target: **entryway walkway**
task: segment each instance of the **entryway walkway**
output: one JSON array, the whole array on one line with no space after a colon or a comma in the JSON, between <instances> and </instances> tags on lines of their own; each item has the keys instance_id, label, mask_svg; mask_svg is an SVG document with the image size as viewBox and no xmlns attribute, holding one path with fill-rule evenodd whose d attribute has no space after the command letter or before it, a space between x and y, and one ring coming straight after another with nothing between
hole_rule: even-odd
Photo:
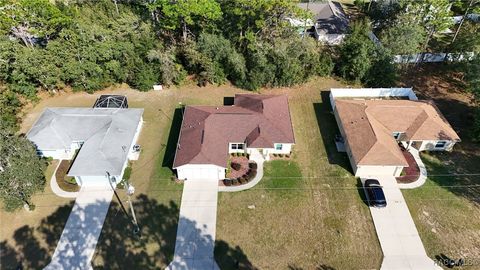
<instances>
[{"instance_id":1,"label":"entryway walkway","mask_svg":"<svg viewBox=\"0 0 480 270\"><path fill-rule=\"evenodd\" d=\"M79 194L79 192L69 192L62 190L59 186L57 182L56 175L56 173L59 167L63 160L59 160L58 163L58 164L50 180L50 185L52 190L57 196L65 198L76 198Z\"/></svg>"},{"instance_id":2,"label":"entryway walkway","mask_svg":"<svg viewBox=\"0 0 480 270\"><path fill-rule=\"evenodd\" d=\"M234 192L243 191L251 188L258 184L263 177L264 171L263 172L263 167L265 160L258 150L254 149L251 154L249 158L250 160L254 161L257 165L257 171L255 177L250 181L248 183L236 186L219 186L219 187L218 191L223 192Z\"/></svg>"},{"instance_id":3,"label":"entryway walkway","mask_svg":"<svg viewBox=\"0 0 480 270\"><path fill-rule=\"evenodd\" d=\"M420 270L441 269L427 255L404 198L394 176L382 176L380 177L371 177L378 179L383 188L388 205L384 208L378 208L370 207L371 214L373 219L384 257L381 269L390 270L396 269L409 270ZM362 182L367 179L362 178Z\"/></svg>"},{"instance_id":4,"label":"entryway walkway","mask_svg":"<svg viewBox=\"0 0 480 270\"><path fill-rule=\"evenodd\" d=\"M415 181L411 183L399 183L398 186L402 189L411 189L416 188L421 186L426 182L427 176L427 170L422 160L421 159L419 151L413 147L410 147L408 150L412 155L419 168L420 173L419 178Z\"/></svg>"},{"instance_id":5,"label":"entryway walkway","mask_svg":"<svg viewBox=\"0 0 480 270\"><path fill-rule=\"evenodd\" d=\"M44 269L49 270L60 270L58 269L79 270L92 269L91 262L103 225L113 194L112 186L106 181L105 185L101 185L93 187L82 187L77 197L61 236L59 240L51 261Z\"/></svg>"},{"instance_id":6,"label":"entryway walkway","mask_svg":"<svg viewBox=\"0 0 480 270\"><path fill-rule=\"evenodd\" d=\"M218 180L205 179L203 180L189 180L185 181L183 191L180 212L180 217L177 230L174 259L166 269L170 270L220 270L214 259L214 250L216 227L217 201L218 195Z\"/></svg>"}]
</instances>

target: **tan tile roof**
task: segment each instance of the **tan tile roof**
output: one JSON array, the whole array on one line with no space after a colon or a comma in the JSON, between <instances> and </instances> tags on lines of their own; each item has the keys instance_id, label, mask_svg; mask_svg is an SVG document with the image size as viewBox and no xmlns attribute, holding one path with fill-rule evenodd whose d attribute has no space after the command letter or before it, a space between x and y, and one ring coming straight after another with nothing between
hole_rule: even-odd
<instances>
[{"instance_id":1,"label":"tan tile roof","mask_svg":"<svg viewBox=\"0 0 480 270\"><path fill-rule=\"evenodd\" d=\"M428 101L398 100L336 100L336 109L342 125L345 132L346 140L351 149L354 162L359 165L378 165L409 166L398 147L396 140L393 137L393 132L406 132L402 138L403 141L417 140L448 140L459 141L460 139L444 117L433 103Z\"/></svg>"},{"instance_id":2,"label":"tan tile roof","mask_svg":"<svg viewBox=\"0 0 480 270\"><path fill-rule=\"evenodd\" d=\"M235 96L234 106L187 106L184 113L184 117L174 163L174 168L187 164L213 164L223 167L227 166L229 143L246 143L249 148L273 148L274 143L294 143L294 137L288 105L288 101L286 95L271 95L239 94Z\"/></svg>"}]
</instances>

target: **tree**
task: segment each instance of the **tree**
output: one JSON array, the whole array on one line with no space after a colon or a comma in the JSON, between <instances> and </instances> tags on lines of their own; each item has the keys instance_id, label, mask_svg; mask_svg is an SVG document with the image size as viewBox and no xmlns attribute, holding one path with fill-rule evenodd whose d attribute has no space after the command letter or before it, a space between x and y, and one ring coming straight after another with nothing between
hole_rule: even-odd
<instances>
[{"instance_id":1,"label":"tree","mask_svg":"<svg viewBox=\"0 0 480 270\"><path fill-rule=\"evenodd\" d=\"M224 14L224 18L219 26L220 29L224 29L225 34L232 40L236 42L241 42L243 45L248 44L254 44L259 39L266 39L271 40L277 37L282 36L285 31L291 30L290 25L286 22L284 18L289 16L299 18L304 17L304 13L296 4L297 1L287 0L273 0L269 1L261 0L219 0L222 10Z\"/></svg>"},{"instance_id":2,"label":"tree","mask_svg":"<svg viewBox=\"0 0 480 270\"><path fill-rule=\"evenodd\" d=\"M381 47L378 47L372 57L374 59L371 66L363 80L367 87L390 87L396 83L397 77L397 67L393 61L393 57L389 50Z\"/></svg>"},{"instance_id":3,"label":"tree","mask_svg":"<svg viewBox=\"0 0 480 270\"><path fill-rule=\"evenodd\" d=\"M465 73L465 79L467 82L469 91L473 93L475 98L475 109L474 122L472 128L472 136L475 141L480 142L480 56L477 55L474 60L468 63L465 67L466 72Z\"/></svg>"},{"instance_id":4,"label":"tree","mask_svg":"<svg viewBox=\"0 0 480 270\"><path fill-rule=\"evenodd\" d=\"M17 114L21 106L21 103L18 98L16 94L0 86L0 130L10 130L15 131L18 127L17 125L18 121Z\"/></svg>"},{"instance_id":5,"label":"tree","mask_svg":"<svg viewBox=\"0 0 480 270\"><path fill-rule=\"evenodd\" d=\"M71 22L70 16L60 9L54 4L47 0L0 0L0 31L0 35L10 35L22 41L27 46L33 47L39 41L43 39L47 41L54 37L62 28L68 26Z\"/></svg>"},{"instance_id":6,"label":"tree","mask_svg":"<svg viewBox=\"0 0 480 270\"><path fill-rule=\"evenodd\" d=\"M420 0L408 2L405 7L405 12L408 16L412 23L417 24L423 26L427 34L424 41L423 50L426 50L430 41L434 34L448 29L453 25L453 21L450 16L452 15L450 10L451 4L450 0Z\"/></svg>"},{"instance_id":7,"label":"tree","mask_svg":"<svg viewBox=\"0 0 480 270\"><path fill-rule=\"evenodd\" d=\"M349 80L360 81L366 74L370 68L372 63L372 54L374 50L374 43L369 39L368 34L371 28L368 21L364 20L356 23L352 27L351 33L346 37L339 50L340 54L339 61L339 71L341 76Z\"/></svg>"},{"instance_id":8,"label":"tree","mask_svg":"<svg viewBox=\"0 0 480 270\"><path fill-rule=\"evenodd\" d=\"M37 156L35 147L30 141L23 137L16 136L10 129L2 129L0 132L0 196L7 211L13 211L21 207L25 204L29 205L32 210L34 205L30 201L33 194L44 189L45 183L44 169L46 168L46 162Z\"/></svg>"},{"instance_id":9,"label":"tree","mask_svg":"<svg viewBox=\"0 0 480 270\"><path fill-rule=\"evenodd\" d=\"M221 18L222 14L219 4L214 0L180 0L176 1L162 0L154 0L146 4L148 9L153 15L154 21L159 24L162 29L167 30L177 30L181 28L182 38L185 43L188 37L189 28L197 24L203 28L212 23L212 22Z\"/></svg>"},{"instance_id":10,"label":"tree","mask_svg":"<svg viewBox=\"0 0 480 270\"><path fill-rule=\"evenodd\" d=\"M425 29L421 25L409 22L408 16L400 15L398 19L389 26L384 29L381 34L380 37L382 45L391 50L392 53L395 54L406 55L418 53L421 51L421 46L425 39L426 35Z\"/></svg>"}]
</instances>

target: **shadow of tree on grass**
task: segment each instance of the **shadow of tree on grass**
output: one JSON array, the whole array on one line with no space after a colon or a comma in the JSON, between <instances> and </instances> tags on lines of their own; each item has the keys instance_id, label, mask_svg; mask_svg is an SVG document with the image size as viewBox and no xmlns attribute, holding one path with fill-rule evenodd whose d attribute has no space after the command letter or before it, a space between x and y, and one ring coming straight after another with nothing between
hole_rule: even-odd
<instances>
[{"instance_id":1,"label":"shadow of tree on grass","mask_svg":"<svg viewBox=\"0 0 480 270\"><path fill-rule=\"evenodd\" d=\"M134 201L134 207L141 230L140 236L134 235L131 220L122 210L118 202L112 202L101 232L92 261L93 269L163 269L172 261L175 247L176 233L179 216L179 206L171 200L168 204L163 204L141 193ZM38 227L24 226L15 231L13 239L15 243L1 242L1 269L17 269L20 265L25 269L41 269L50 263L51 259L66 223L72 208L72 204L59 207L54 213L43 219ZM246 265L248 269L252 269L247 257L239 247L232 248L226 243L222 241L215 243L207 237L202 237L201 242L212 247L216 244L216 254L220 261L220 265L230 265L223 262L241 261L239 265ZM191 226L191 231L201 236L201 230L197 228L195 221L186 220L187 226ZM220 269L241 269L237 268L223 267ZM80 239L86 235L79 235Z\"/></svg>"}]
</instances>

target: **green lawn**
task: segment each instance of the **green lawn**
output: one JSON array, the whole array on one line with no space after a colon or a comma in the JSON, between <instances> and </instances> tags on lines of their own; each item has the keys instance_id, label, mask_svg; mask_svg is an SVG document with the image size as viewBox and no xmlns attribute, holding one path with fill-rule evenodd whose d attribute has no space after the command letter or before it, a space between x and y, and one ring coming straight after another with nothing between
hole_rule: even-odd
<instances>
[{"instance_id":1,"label":"green lawn","mask_svg":"<svg viewBox=\"0 0 480 270\"><path fill-rule=\"evenodd\" d=\"M463 258L467 260L477 260L477 265L467 269L478 269L478 259L480 255L480 202L480 175L468 175L452 176L453 173L468 174L475 174L479 173L480 156L465 150L459 144L457 150L452 153L422 154L422 158L427 167L430 177L422 187L412 190L404 190L403 192L411 213L426 249L430 257L434 258L443 254L448 257L456 259Z\"/></svg>"},{"instance_id":2,"label":"green lawn","mask_svg":"<svg viewBox=\"0 0 480 270\"><path fill-rule=\"evenodd\" d=\"M217 238L216 259L222 269L237 269L236 264L245 269L379 269L382 255L368 208L362 200L357 189L357 179L351 176L347 156L336 152L333 139L338 130L328 102L327 92L320 93L332 87L342 87L340 83L333 80L318 79L298 88L263 91L263 93L284 93L288 95L296 143L290 160L275 160L265 164L265 178L255 187L244 192L219 194L217 218ZM235 249L226 253L223 247L226 243Z\"/></svg>"}]
</instances>

